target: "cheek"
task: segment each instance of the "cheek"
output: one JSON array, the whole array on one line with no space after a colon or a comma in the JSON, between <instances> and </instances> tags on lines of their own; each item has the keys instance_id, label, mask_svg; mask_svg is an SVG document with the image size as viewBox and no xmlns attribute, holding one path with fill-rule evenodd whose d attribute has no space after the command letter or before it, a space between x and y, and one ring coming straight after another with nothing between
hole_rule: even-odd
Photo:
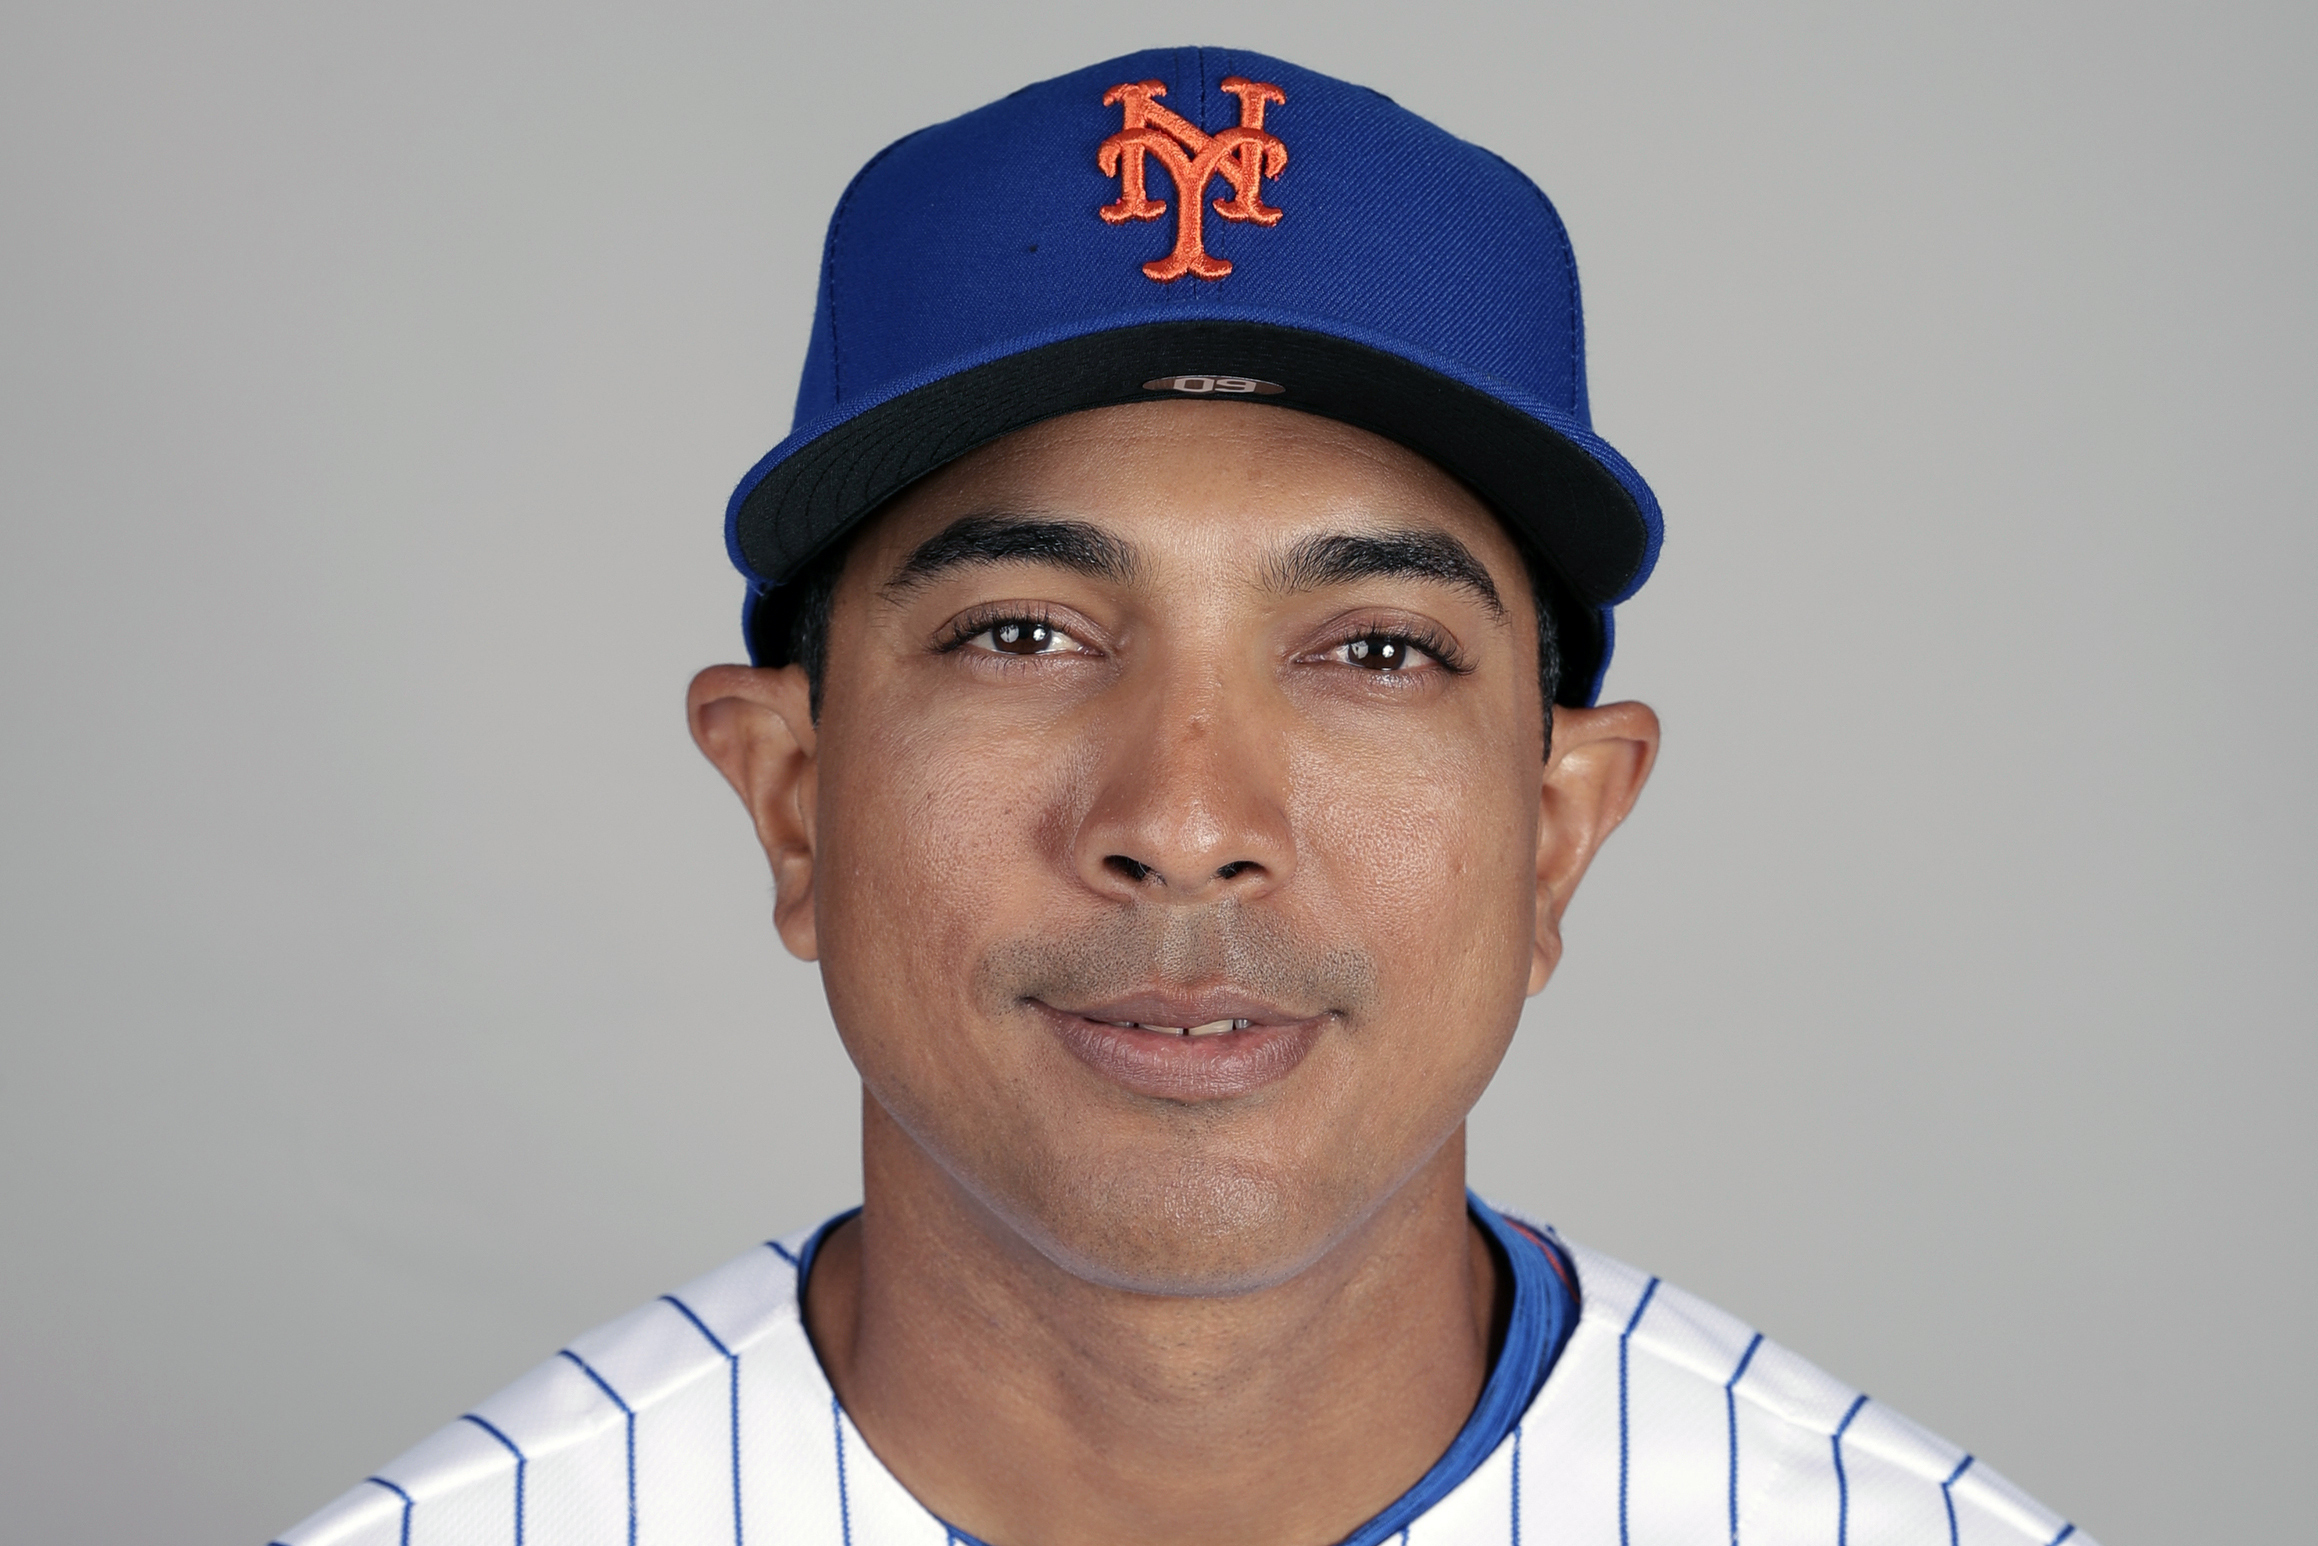
<instances>
[{"instance_id":1,"label":"cheek","mask_svg":"<svg viewBox=\"0 0 2318 1546\"><path fill-rule=\"evenodd\" d=\"M1341 1117L1334 1139L1389 1171L1432 1151L1478 1099L1511 1041L1526 995L1532 948L1538 807L1521 793L1543 776L1533 753L1471 734L1428 736L1421 732L1385 741L1315 736L1293 758L1294 815L1299 831L1299 878L1310 905L1326 908L1366 948L1378 969L1376 1014L1342 1072L1349 1084L1334 1101Z\"/></svg>"},{"instance_id":2,"label":"cheek","mask_svg":"<svg viewBox=\"0 0 2318 1546\"><path fill-rule=\"evenodd\" d=\"M992 942L1033 930L1056 901L1056 871L1073 779L1068 762L1050 755L1024 756L1024 739L975 734L920 705L830 719L823 729L821 804L817 816L816 917L824 979L837 1019L865 1076L878 1081L877 1063L950 1066L973 1055L961 1031L975 1019L976 966Z\"/></svg>"},{"instance_id":3,"label":"cheek","mask_svg":"<svg viewBox=\"0 0 2318 1546\"><path fill-rule=\"evenodd\" d=\"M1516 978L1515 997L1526 985L1534 904L1537 801L1522 794L1540 775L1501 741L1467 735L1429 736L1420 730L1411 735L1360 742L1316 736L1300 749L1291 766L1300 866L1370 944L1401 1007L1465 1005L1504 990L1504 979Z\"/></svg>"}]
</instances>

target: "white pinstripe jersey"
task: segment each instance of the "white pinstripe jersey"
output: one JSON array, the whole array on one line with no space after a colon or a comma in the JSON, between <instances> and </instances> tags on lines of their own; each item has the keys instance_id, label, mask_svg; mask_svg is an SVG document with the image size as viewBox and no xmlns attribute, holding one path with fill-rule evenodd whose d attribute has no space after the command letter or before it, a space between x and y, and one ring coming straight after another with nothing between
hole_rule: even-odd
<instances>
[{"instance_id":1,"label":"white pinstripe jersey","mask_svg":"<svg viewBox=\"0 0 2318 1546\"><path fill-rule=\"evenodd\" d=\"M809 1231L758 1249L579 1340L277 1540L284 1546L972 1546L915 1500L869 1450L835 1398L804 1333L796 1286ZM1693 1296L1583 1247L1565 1246L1579 1276L1581 1318L1537 1397L1496 1450L1399 1536L1400 1546L1687 1546L1724 1541L1782 1546L2095 1546L1993 1471Z\"/></svg>"}]
</instances>

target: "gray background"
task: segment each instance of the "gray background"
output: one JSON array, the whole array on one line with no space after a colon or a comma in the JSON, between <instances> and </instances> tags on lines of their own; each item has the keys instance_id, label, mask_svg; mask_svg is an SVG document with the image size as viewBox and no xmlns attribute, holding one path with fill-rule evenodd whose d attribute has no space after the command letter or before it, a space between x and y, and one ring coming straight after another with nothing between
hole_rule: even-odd
<instances>
[{"instance_id":1,"label":"gray background","mask_svg":"<svg viewBox=\"0 0 2318 1546\"><path fill-rule=\"evenodd\" d=\"M785 428L824 218L853 168L892 137L1048 74L1154 42L1249 45L1375 85L1531 171L1571 224L1586 280L1597 422L1655 481L1672 531L1658 579L1624 614L1613 690L1657 703L1669 727L1659 778L1575 908L1569 958L1473 1124L1477 1182L1720 1302L2002 1468L2111 1544L2300 1536L2312 1421L2313 618L2318 86L2308 5L1376 6L16 4L0 33L0 1082L0 1535L13 1542L258 1542L583 1329L853 1195L853 1091L811 972L781 955L743 816L683 735L687 674L738 649L718 521L729 485Z\"/></svg>"}]
</instances>

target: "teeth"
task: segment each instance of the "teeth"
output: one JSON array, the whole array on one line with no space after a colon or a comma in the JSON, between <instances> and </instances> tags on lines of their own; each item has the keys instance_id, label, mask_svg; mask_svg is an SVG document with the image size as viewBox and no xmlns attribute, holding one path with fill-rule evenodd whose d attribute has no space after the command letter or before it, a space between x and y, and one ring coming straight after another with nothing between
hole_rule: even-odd
<instances>
[{"instance_id":1,"label":"teeth","mask_svg":"<svg viewBox=\"0 0 2318 1546\"><path fill-rule=\"evenodd\" d=\"M1138 1028L1154 1032L1186 1036L1202 1036L1247 1029L1252 1022L1247 1019L1218 1019L1217 1020L1189 1027L1147 1024L1138 1024Z\"/></svg>"}]
</instances>

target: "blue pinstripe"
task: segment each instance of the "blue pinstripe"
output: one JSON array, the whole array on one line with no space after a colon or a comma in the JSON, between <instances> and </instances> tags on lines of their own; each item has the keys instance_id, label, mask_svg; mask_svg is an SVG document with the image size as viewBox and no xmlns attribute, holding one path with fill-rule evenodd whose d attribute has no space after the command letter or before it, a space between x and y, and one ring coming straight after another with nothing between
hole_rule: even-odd
<instances>
[{"instance_id":1,"label":"blue pinstripe","mask_svg":"<svg viewBox=\"0 0 2318 1546\"><path fill-rule=\"evenodd\" d=\"M1839 1488L1838 1546L1847 1546L1848 1512L1848 1486L1842 1451L1842 1439L1849 1426L1867 1403L1868 1397L1861 1393L1855 1399L1834 1432L1831 1441L1834 1465Z\"/></svg>"},{"instance_id":2,"label":"blue pinstripe","mask_svg":"<svg viewBox=\"0 0 2318 1546\"><path fill-rule=\"evenodd\" d=\"M833 1394L831 1404L835 1451L835 1459L841 1515L842 1546L852 1546L849 1499L843 1431L844 1423L841 1405ZM955 1537L955 1529L945 1525L946 1532Z\"/></svg>"},{"instance_id":3,"label":"blue pinstripe","mask_svg":"<svg viewBox=\"0 0 2318 1546\"><path fill-rule=\"evenodd\" d=\"M1514 1430L1511 1463L1512 1477L1510 1519L1510 1546L1521 1546L1521 1467L1522 1427L1517 1425ZM1404 1527L1404 1544L1408 1533Z\"/></svg>"},{"instance_id":4,"label":"blue pinstripe","mask_svg":"<svg viewBox=\"0 0 2318 1546\"><path fill-rule=\"evenodd\" d=\"M1739 1513L1739 1453L1735 1401L1735 1390L1765 1339L1761 1332L1756 1332L1745 1350L1734 1371L1724 1385L1728 1439L1728 1518L1731 1546L1738 1546L1740 1536Z\"/></svg>"},{"instance_id":5,"label":"blue pinstripe","mask_svg":"<svg viewBox=\"0 0 2318 1546\"><path fill-rule=\"evenodd\" d=\"M662 1299L677 1309L728 1363L729 1417L734 1533L735 1546L742 1546L743 1532L740 1424L739 1357L716 1336L693 1310L673 1295L663 1295Z\"/></svg>"},{"instance_id":6,"label":"blue pinstripe","mask_svg":"<svg viewBox=\"0 0 2318 1546\"><path fill-rule=\"evenodd\" d=\"M793 1268L801 1268L800 1258L789 1251L777 1241L768 1240L765 1244L774 1253Z\"/></svg>"},{"instance_id":7,"label":"blue pinstripe","mask_svg":"<svg viewBox=\"0 0 2318 1546\"><path fill-rule=\"evenodd\" d=\"M527 1459L523 1452L505 1433L485 1419L475 1414L464 1414L462 1420L474 1425L494 1438L516 1458L514 1485L514 1546L522 1546L525 1538L525 1491Z\"/></svg>"},{"instance_id":8,"label":"blue pinstripe","mask_svg":"<svg viewBox=\"0 0 2318 1546\"><path fill-rule=\"evenodd\" d=\"M636 1465L636 1414L620 1394L580 1356L568 1348L559 1354L581 1370L623 1414L625 1423L627 1505L628 1509L628 1546L636 1546L638 1534L637 1476Z\"/></svg>"},{"instance_id":9,"label":"blue pinstripe","mask_svg":"<svg viewBox=\"0 0 2318 1546\"><path fill-rule=\"evenodd\" d=\"M2071 1523L2066 1523L2048 1546L2059 1546L2075 1533L2076 1527Z\"/></svg>"},{"instance_id":10,"label":"blue pinstripe","mask_svg":"<svg viewBox=\"0 0 2318 1546\"><path fill-rule=\"evenodd\" d=\"M1620 1335L1618 1363L1619 1397L1619 1526L1621 1546L1630 1546L1629 1503L1630 1452L1629 1344L1661 1281L1654 1276L1649 1279L1644 1292Z\"/></svg>"},{"instance_id":11,"label":"blue pinstripe","mask_svg":"<svg viewBox=\"0 0 2318 1546\"><path fill-rule=\"evenodd\" d=\"M399 1485L383 1477L374 1475L366 1479L370 1483L377 1485L391 1492L401 1500L402 1504L399 1538L399 1546L409 1546L414 1502L409 1493Z\"/></svg>"},{"instance_id":12,"label":"blue pinstripe","mask_svg":"<svg viewBox=\"0 0 2318 1546\"><path fill-rule=\"evenodd\" d=\"M1950 1546L1960 1546L1959 1529L1952 1491L1954 1485L1974 1463L1974 1457L1967 1453L1941 1485L1948 1526Z\"/></svg>"}]
</instances>

